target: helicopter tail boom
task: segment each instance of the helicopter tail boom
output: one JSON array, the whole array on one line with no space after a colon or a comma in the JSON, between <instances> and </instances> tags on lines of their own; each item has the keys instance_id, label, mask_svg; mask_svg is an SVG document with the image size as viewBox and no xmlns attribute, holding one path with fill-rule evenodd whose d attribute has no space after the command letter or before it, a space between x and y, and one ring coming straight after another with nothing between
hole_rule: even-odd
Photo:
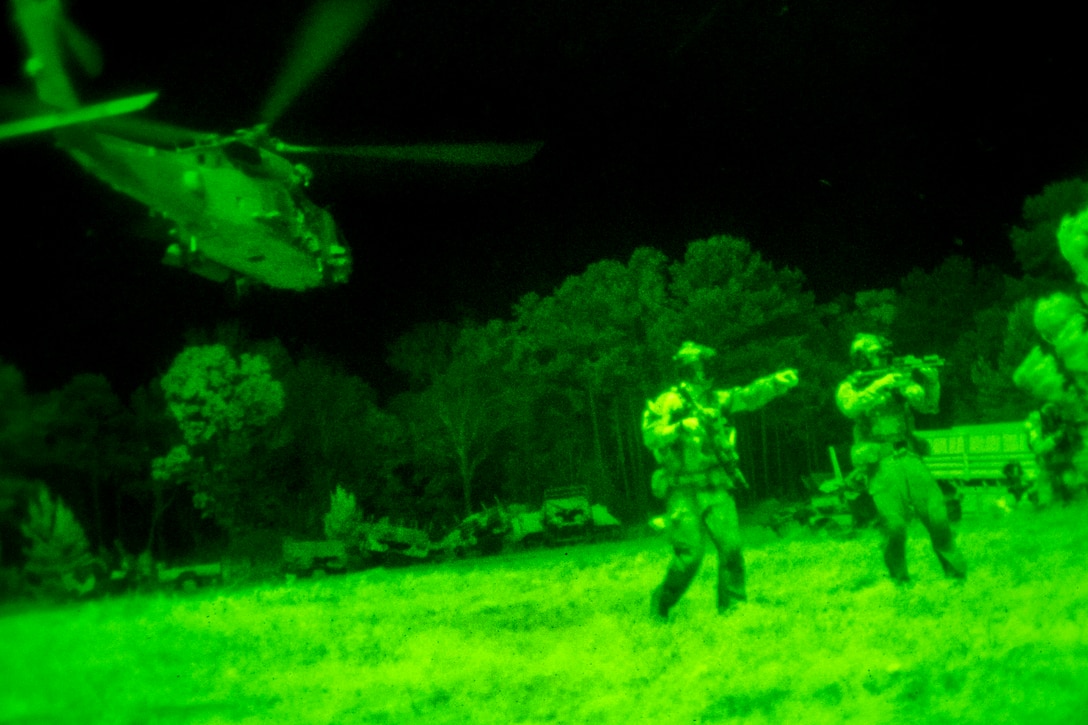
<instances>
[{"instance_id":1,"label":"helicopter tail boom","mask_svg":"<svg viewBox=\"0 0 1088 725\"><path fill-rule=\"evenodd\" d=\"M67 22L59 0L13 0L14 18L23 35L29 54L25 69L35 84L39 98L48 105L67 110L75 109L79 104L78 97L64 69L62 40L63 34L62 29Z\"/></svg>"}]
</instances>

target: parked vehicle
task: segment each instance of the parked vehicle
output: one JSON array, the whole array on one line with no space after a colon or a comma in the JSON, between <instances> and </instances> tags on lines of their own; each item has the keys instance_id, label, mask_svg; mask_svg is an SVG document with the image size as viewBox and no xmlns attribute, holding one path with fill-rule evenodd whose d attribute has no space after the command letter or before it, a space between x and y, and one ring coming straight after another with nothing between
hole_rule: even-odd
<instances>
[{"instance_id":1,"label":"parked vehicle","mask_svg":"<svg viewBox=\"0 0 1088 725\"><path fill-rule=\"evenodd\" d=\"M602 504L590 504L589 493L587 487L564 487L545 490L545 500L540 513L540 520L544 530L544 542L549 545L556 545L606 539L619 538L622 532L621 523Z\"/></svg>"},{"instance_id":2,"label":"parked vehicle","mask_svg":"<svg viewBox=\"0 0 1088 725\"><path fill-rule=\"evenodd\" d=\"M856 531L873 523L876 516L875 506L859 470L843 475L836 449L830 445L828 449L832 472L817 472L803 478L810 495L808 503L793 513L793 518L804 523L809 529L842 536L852 536Z\"/></svg>"},{"instance_id":3,"label":"parked vehicle","mask_svg":"<svg viewBox=\"0 0 1088 725\"><path fill-rule=\"evenodd\" d=\"M389 562L389 555L405 557L409 560L424 560L431 554L432 544L426 532L413 526L392 523L387 517L378 521L362 523L358 528L359 547L364 553L372 556L383 555L385 560Z\"/></svg>"},{"instance_id":4,"label":"parked vehicle","mask_svg":"<svg viewBox=\"0 0 1088 725\"><path fill-rule=\"evenodd\" d=\"M545 535L545 543L552 546L562 544L588 541L592 534L592 515L587 487L562 487L545 490L545 500L541 509L541 518Z\"/></svg>"},{"instance_id":5,"label":"parked vehicle","mask_svg":"<svg viewBox=\"0 0 1088 725\"><path fill-rule=\"evenodd\" d=\"M346 544L338 540L314 541L295 541L289 538L283 541L283 567L285 572L297 576L321 576L328 573L346 571L348 567L348 553Z\"/></svg>"},{"instance_id":6,"label":"parked vehicle","mask_svg":"<svg viewBox=\"0 0 1088 725\"><path fill-rule=\"evenodd\" d=\"M929 450L925 458L927 465L946 493L951 515L957 506L964 517L1012 507L1009 474L1012 470L1021 480L1032 481L1038 476L1035 458L1028 444L1028 430L1023 420L998 423L958 426L947 429L916 431L917 436L928 443Z\"/></svg>"},{"instance_id":7,"label":"parked vehicle","mask_svg":"<svg viewBox=\"0 0 1088 725\"><path fill-rule=\"evenodd\" d=\"M189 591L206 586L222 584L226 576L222 562L207 563L166 568L157 563L156 568L156 579L159 585Z\"/></svg>"}]
</instances>

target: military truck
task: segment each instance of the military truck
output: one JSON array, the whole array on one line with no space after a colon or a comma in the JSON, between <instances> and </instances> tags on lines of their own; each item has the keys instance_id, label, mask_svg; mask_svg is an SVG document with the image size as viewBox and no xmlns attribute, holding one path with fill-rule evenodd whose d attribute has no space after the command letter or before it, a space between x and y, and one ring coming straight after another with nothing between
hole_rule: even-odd
<instances>
[{"instance_id":1,"label":"military truck","mask_svg":"<svg viewBox=\"0 0 1088 725\"><path fill-rule=\"evenodd\" d=\"M486 555L500 553L507 543L514 543L511 538L514 534L517 515L508 507L496 501L496 505L468 515L437 544L433 548L437 551L450 556ZM518 540L524 539L524 530L519 526L518 531L522 534Z\"/></svg>"},{"instance_id":2,"label":"military truck","mask_svg":"<svg viewBox=\"0 0 1088 725\"><path fill-rule=\"evenodd\" d=\"M384 563L405 563L416 560L426 559L431 554L432 544L426 532L414 526L408 526L401 523L393 523L387 516L377 521L361 523L357 530L357 537L360 542L359 546L362 552Z\"/></svg>"},{"instance_id":3,"label":"military truck","mask_svg":"<svg viewBox=\"0 0 1088 725\"><path fill-rule=\"evenodd\" d=\"M546 490L540 518L544 531L544 542L551 546L620 537L622 530L621 524L603 505L590 503L588 488L583 486L550 488Z\"/></svg>"},{"instance_id":4,"label":"military truck","mask_svg":"<svg viewBox=\"0 0 1088 725\"><path fill-rule=\"evenodd\" d=\"M173 589L190 591L203 587L222 584L236 574L226 562L220 561L196 564L185 564L169 566L163 561L154 561L149 551L144 551L138 555L131 554L125 550L119 541L115 541L117 568L110 569L103 564L103 576L96 589L98 594L117 595L132 591L148 591L158 589Z\"/></svg>"},{"instance_id":5,"label":"military truck","mask_svg":"<svg viewBox=\"0 0 1088 725\"><path fill-rule=\"evenodd\" d=\"M1037 475L1037 464L1028 444L1028 431L1024 420L998 423L957 426L948 429L916 431L917 436L928 443L929 450L924 459L928 467L945 491L951 516L957 504L964 517L1007 510L1015 505L1015 496L1010 494L1010 486L1019 492L1020 480L1013 480L1013 474L1026 482L1034 481Z\"/></svg>"},{"instance_id":6,"label":"military truck","mask_svg":"<svg viewBox=\"0 0 1088 725\"><path fill-rule=\"evenodd\" d=\"M284 572L289 575L300 576L320 576L332 572L345 572L348 567L348 546L342 541L336 540L314 541L296 541L288 537L283 543L282 551Z\"/></svg>"},{"instance_id":7,"label":"military truck","mask_svg":"<svg viewBox=\"0 0 1088 725\"><path fill-rule=\"evenodd\" d=\"M537 511L524 504L504 504L496 499L496 505L484 509L467 517L432 549L458 556L473 554L493 554L513 548L525 548L540 545L557 545L620 537L622 530L620 522L602 505L589 503L588 492L584 487L548 489L543 506Z\"/></svg>"},{"instance_id":8,"label":"military truck","mask_svg":"<svg viewBox=\"0 0 1088 725\"><path fill-rule=\"evenodd\" d=\"M190 591L206 586L222 584L227 576L222 562L188 565L165 568L157 561L155 566L156 580L159 585L170 587L181 590Z\"/></svg>"},{"instance_id":9,"label":"military truck","mask_svg":"<svg viewBox=\"0 0 1088 725\"><path fill-rule=\"evenodd\" d=\"M544 529L545 543L552 546L563 544L588 541L592 532L592 516L587 487L581 486L572 486L546 489L541 510L541 520Z\"/></svg>"}]
</instances>

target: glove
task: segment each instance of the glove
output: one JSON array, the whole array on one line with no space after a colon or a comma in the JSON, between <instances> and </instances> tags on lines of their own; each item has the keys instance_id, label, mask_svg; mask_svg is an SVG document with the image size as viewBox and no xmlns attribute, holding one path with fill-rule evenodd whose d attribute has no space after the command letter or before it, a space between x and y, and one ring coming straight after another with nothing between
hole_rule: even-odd
<instances>
[{"instance_id":1,"label":"glove","mask_svg":"<svg viewBox=\"0 0 1088 725\"><path fill-rule=\"evenodd\" d=\"M919 385L915 384L911 384L902 389L903 396L911 403L921 403L925 398L925 390Z\"/></svg>"},{"instance_id":2,"label":"glove","mask_svg":"<svg viewBox=\"0 0 1088 725\"><path fill-rule=\"evenodd\" d=\"M797 371L793 369L786 369L775 374L774 379L775 381L788 389L795 387L799 381Z\"/></svg>"}]
</instances>

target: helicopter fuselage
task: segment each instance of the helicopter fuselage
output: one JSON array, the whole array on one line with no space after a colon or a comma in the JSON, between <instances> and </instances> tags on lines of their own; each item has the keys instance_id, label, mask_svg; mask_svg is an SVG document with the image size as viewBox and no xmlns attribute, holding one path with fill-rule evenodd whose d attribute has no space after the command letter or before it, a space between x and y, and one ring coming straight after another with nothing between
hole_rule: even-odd
<instances>
[{"instance_id":1,"label":"helicopter fuselage","mask_svg":"<svg viewBox=\"0 0 1088 725\"><path fill-rule=\"evenodd\" d=\"M59 144L90 173L174 223L177 240L168 247L165 260L221 282L235 276L286 289L302 290L346 281L351 271L351 255L330 214L312 203L303 193L310 172L291 163L283 154L321 152L414 163L500 167L525 163L535 156L541 143L414 144L406 146L305 147L281 143L267 135L267 126L322 68L326 67L376 11L381 2L348 2L317 0L300 37L298 49L280 76L257 126L228 136L184 134L186 140L197 139L192 146L139 143L150 136L117 130L113 116L142 110L156 95L150 93L88 106L81 105L64 67L70 55L92 74L102 66L94 45L65 18L60 0L12 0L15 20L30 52L25 68L49 114L0 126L0 138L53 129Z\"/></svg>"},{"instance_id":2,"label":"helicopter fuselage","mask_svg":"<svg viewBox=\"0 0 1088 725\"><path fill-rule=\"evenodd\" d=\"M56 129L57 142L91 174L174 222L177 241L168 247L165 262L185 267L215 280L226 280L234 274L279 288L299 290L345 281L350 273L350 254L329 214L309 201L302 192L309 174L265 146L271 143L262 127L230 137L204 136L191 148L169 149L143 144L84 125ZM62 27L71 28L64 19L60 0L14 0L14 18L31 53L25 68L35 85L41 102L65 112L81 106L64 68L64 56L59 39Z\"/></svg>"},{"instance_id":3,"label":"helicopter fuselage","mask_svg":"<svg viewBox=\"0 0 1088 725\"><path fill-rule=\"evenodd\" d=\"M267 149L238 140L215 137L186 149L167 150L83 128L58 133L59 144L90 173L174 223L177 241L168 248L166 262L185 266L214 279L225 279L232 272L277 288L300 290L346 281L351 269L350 253L329 213L309 201L302 192L309 172Z\"/></svg>"}]
</instances>

